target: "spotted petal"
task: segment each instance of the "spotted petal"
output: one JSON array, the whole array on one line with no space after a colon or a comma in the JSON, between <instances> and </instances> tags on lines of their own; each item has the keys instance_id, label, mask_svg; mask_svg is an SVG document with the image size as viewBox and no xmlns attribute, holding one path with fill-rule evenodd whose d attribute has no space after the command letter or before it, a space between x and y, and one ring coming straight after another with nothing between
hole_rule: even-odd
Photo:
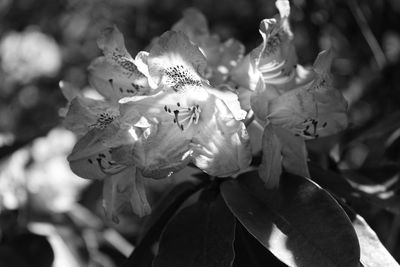
<instances>
[{"instance_id":1,"label":"spotted petal","mask_svg":"<svg viewBox=\"0 0 400 267\"><path fill-rule=\"evenodd\" d=\"M98 41L99 48L103 50L104 57L100 57L94 60L89 67L89 82L94 87L107 99L113 102L117 102L121 98L125 96L140 95L149 93L150 89L148 85L147 78L144 74L139 71L134 60L125 48L123 36L115 26L114 27L104 30L102 35Z\"/></svg>"},{"instance_id":2,"label":"spotted petal","mask_svg":"<svg viewBox=\"0 0 400 267\"><path fill-rule=\"evenodd\" d=\"M331 81L328 73L332 58L331 52L324 51L319 54L314 65L314 69L316 76L310 85L300 87L286 93L272 100L269 109L270 113L268 117L273 124L290 130L294 133L308 139L333 134L345 128L348 122L347 117L347 102L342 96L341 92L332 87Z\"/></svg>"},{"instance_id":3,"label":"spotted petal","mask_svg":"<svg viewBox=\"0 0 400 267\"><path fill-rule=\"evenodd\" d=\"M106 102L101 100L96 100L79 96L73 99L70 104L63 123L66 128L70 130L76 134L78 138L83 136L85 134L91 129L95 128L102 129L112 122L119 115L119 111L117 107Z\"/></svg>"},{"instance_id":4,"label":"spotted petal","mask_svg":"<svg viewBox=\"0 0 400 267\"><path fill-rule=\"evenodd\" d=\"M112 157L112 149L105 144L105 140L116 134L118 130L117 127L108 127L106 130L94 129L89 132L77 142L68 158L71 170L80 177L88 179L103 179L108 176L117 173L126 168L127 167L116 163Z\"/></svg>"},{"instance_id":5,"label":"spotted petal","mask_svg":"<svg viewBox=\"0 0 400 267\"><path fill-rule=\"evenodd\" d=\"M148 63L149 73L154 84L155 84L164 89L172 89L175 91L179 91L183 90L188 86L201 86L208 82L201 78L205 76L206 60L203 54L200 52L199 48L191 43L186 35L180 32L166 31L158 40L151 49L148 58Z\"/></svg>"}]
</instances>

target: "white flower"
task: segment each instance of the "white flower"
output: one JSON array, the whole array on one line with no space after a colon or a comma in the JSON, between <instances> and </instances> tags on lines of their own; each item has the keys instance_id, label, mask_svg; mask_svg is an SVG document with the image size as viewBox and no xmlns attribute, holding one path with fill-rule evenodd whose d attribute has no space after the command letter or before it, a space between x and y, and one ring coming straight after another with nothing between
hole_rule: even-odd
<instances>
[{"instance_id":1,"label":"white flower","mask_svg":"<svg viewBox=\"0 0 400 267\"><path fill-rule=\"evenodd\" d=\"M199 49L190 42L187 36L179 32L170 31L163 34L152 48L147 59L149 75L152 83L163 89L156 94L148 96L138 96L122 99L121 120L132 126L142 128L142 132L133 147L132 151L139 167L143 169L143 175L153 177L164 177L184 167L191 161L201 169L211 175L218 176L228 176L248 166L251 156L248 146L248 138L244 124L238 119L243 119L244 114L238 103L227 106L225 100L218 97L219 93L209 85L202 75L206 67L206 59ZM141 126L145 120L147 126Z\"/></svg>"},{"instance_id":2,"label":"white flower","mask_svg":"<svg viewBox=\"0 0 400 267\"><path fill-rule=\"evenodd\" d=\"M207 62L207 68L205 73L206 77L213 86L218 86L227 80L232 69L236 67L238 63L243 57L245 50L244 46L238 41L232 38L222 43L218 35L214 35L210 34L205 16L198 10L194 8L189 8L183 12L183 18L172 26L172 31L180 31L187 35L192 43L198 45L200 50L206 58Z\"/></svg>"}]
</instances>

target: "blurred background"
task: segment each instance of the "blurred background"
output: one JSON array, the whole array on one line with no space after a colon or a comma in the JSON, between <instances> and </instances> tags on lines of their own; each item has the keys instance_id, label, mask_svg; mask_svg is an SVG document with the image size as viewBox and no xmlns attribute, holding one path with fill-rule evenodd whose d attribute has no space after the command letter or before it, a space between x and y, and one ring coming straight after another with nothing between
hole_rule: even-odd
<instances>
[{"instance_id":1,"label":"blurred background","mask_svg":"<svg viewBox=\"0 0 400 267\"><path fill-rule=\"evenodd\" d=\"M101 205L101 184L83 180L70 172L66 158L76 140L75 136L63 128L59 111L67 104L58 86L60 80L64 80L83 90L88 90L87 67L94 58L101 55L96 43L100 30L115 23L124 35L128 51L133 55L147 46L153 38L168 30L179 19L186 8L195 7L202 11L208 19L211 32L220 35L222 40L233 37L241 41L249 52L262 41L257 29L260 21L277 13L273 0L237 1L185 0L113 0L0 0L0 266L58 267L81 266L119 266L133 249L144 222L127 211L118 225L105 221ZM400 261L400 200L399 196L400 148L400 0L343 0L339 1L317 0L292 0L291 23L300 64L311 65L319 51L331 47L335 54L332 70L336 87L342 91L349 103L350 128L337 136L308 142L311 157L319 165L341 175L351 187L344 187L336 181L327 182L328 189L338 197L342 197L366 219L395 258ZM150 200L155 203L162 191L176 183L173 178L162 186L150 186Z\"/></svg>"}]
</instances>

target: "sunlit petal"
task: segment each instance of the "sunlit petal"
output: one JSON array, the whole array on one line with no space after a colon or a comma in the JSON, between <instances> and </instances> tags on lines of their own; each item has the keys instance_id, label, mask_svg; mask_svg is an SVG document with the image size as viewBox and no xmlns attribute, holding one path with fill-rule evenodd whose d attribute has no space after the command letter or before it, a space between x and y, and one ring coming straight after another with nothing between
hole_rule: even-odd
<instances>
[{"instance_id":1,"label":"sunlit petal","mask_svg":"<svg viewBox=\"0 0 400 267\"><path fill-rule=\"evenodd\" d=\"M264 19L260 24L259 31L263 38L263 43L251 53L252 58L253 58L258 69L261 73L262 78L265 83L277 85L282 90L289 90L295 83L296 72L295 68L297 64L297 57L293 43L292 44L293 36L289 24L290 6L288 0L280 0L275 2L280 14L280 15L272 19Z\"/></svg>"},{"instance_id":2,"label":"sunlit petal","mask_svg":"<svg viewBox=\"0 0 400 267\"><path fill-rule=\"evenodd\" d=\"M103 31L101 36L98 41L99 48L103 50L104 57L100 57L94 60L89 67L89 83L108 99L116 103L121 97L131 95L141 95L149 92L149 88L146 76L138 70L134 60L125 48L124 39L120 31L115 26L112 28L108 28Z\"/></svg>"},{"instance_id":3,"label":"sunlit petal","mask_svg":"<svg viewBox=\"0 0 400 267\"><path fill-rule=\"evenodd\" d=\"M142 169L145 176L156 178L163 178L184 167L191 159L190 157L191 153L189 144L193 136L196 132L196 127L203 112L201 107L206 107L209 94L204 89L198 88L192 89L185 94L177 93L173 91L164 91L152 96L134 97L121 100L121 122L140 127L138 118L145 118L149 124L146 128L133 149L138 166ZM132 120L132 116L137 118Z\"/></svg>"},{"instance_id":4,"label":"sunlit petal","mask_svg":"<svg viewBox=\"0 0 400 267\"><path fill-rule=\"evenodd\" d=\"M126 69L119 65L112 64L104 57L99 57L92 62L88 69L89 71L89 83L95 88L107 99L113 102L117 102L121 97L136 95L141 95L149 93L150 89L148 85L147 77L146 77L136 69ZM131 68L126 66L124 67Z\"/></svg>"},{"instance_id":5,"label":"sunlit petal","mask_svg":"<svg viewBox=\"0 0 400 267\"><path fill-rule=\"evenodd\" d=\"M231 82L232 81L239 86L246 88L249 90L254 91L261 77L259 72L254 62L251 58L250 55L246 55L237 65L235 68L233 68L230 74L231 78Z\"/></svg>"},{"instance_id":6,"label":"sunlit petal","mask_svg":"<svg viewBox=\"0 0 400 267\"><path fill-rule=\"evenodd\" d=\"M249 139L247 132L243 123L235 120L224 103L220 99L215 99L215 107L210 100L209 108L204 113L203 121L198 128L198 132L194 137L192 141L193 155L194 163L200 168L211 175L218 176L229 176L248 166L251 160L251 153Z\"/></svg>"},{"instance_id":7,"label":"sunlit petal","mask_svg":"<svg viewBox=\"0 0 400 267\"><path fill-rule=\"evenodd\" d=\"M238 120L243 120L246 116L246 111L241 108L241 104L239 101L238 94L231 88L227 85L222 85L217 89L209 87L208 86L207 91L223 101L227 106L232 113L235 119Z\"/></svg>"},{"instance_id":8,"label":"sunlit petal","mask_svg":"<svg viewBox=\"0 0 400 267\"><path fill-rule=\"evenodd\" d=\"M197 47L191 43L186 35L180 32L168 31L159 38L157 43L152 47L148 57L148 66L150 75L154 83L165 89L172 89L175 91L179 91L183 90L188 86L194 86L198 87L207 82L201 77L204 77L206 66L206 60L204 56Z\"/></svg>"}]
</instances>

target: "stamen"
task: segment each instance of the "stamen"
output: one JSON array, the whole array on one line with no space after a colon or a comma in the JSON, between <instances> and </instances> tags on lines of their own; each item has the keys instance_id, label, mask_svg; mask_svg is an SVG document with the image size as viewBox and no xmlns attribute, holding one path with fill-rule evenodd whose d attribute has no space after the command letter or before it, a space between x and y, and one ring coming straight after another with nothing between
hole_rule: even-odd
<instances>
[{"instance_id":1,"label":"stamen","mask_svg":"<svg viewBox=\"0 0 400 267\"><path fill-rule=\"evenodd\" d=\"M100 171L107 175L112 174L116 174L122 171L127 167L123 165L121 165L117 163L111 159L110 150L106 152L97 154L97 156L92 158L89 158L88 161L91 164L97 164Z\"/></svg>"},{"instance_id":2,"label":"stamen","mask_svg":"<svg viewBox=\"0 0 400 267\"><path fill-rule=\"evenodd\" d=\"M173 122L177 124L177 125L182 131L188 128L193 124L191 123L197 124L199 120L199 116L201 111L199 104L188 108L186 107L181 107L181 105L179 102L177 103L178 109L174 109L171 113L171 109L167 106L164 106L164 110L169 114L173 113Z\"/></svg>"},{"instance_id":3,"label":"stamen","mask_svg":"<svg viewBox=\"0 0 400 267\"><path fill-rule=\"evenodd\" d=\"M314 138L318 138L319 136L318 132L323 129L327 126L327 122L322 123L322 126L317 119L309 118L308 118L303 121L303 122L297 129L297 133L294 135L304 137L308 139ZM320 127L318 126L321 125Z\"/></svg>"}]
</instances>

